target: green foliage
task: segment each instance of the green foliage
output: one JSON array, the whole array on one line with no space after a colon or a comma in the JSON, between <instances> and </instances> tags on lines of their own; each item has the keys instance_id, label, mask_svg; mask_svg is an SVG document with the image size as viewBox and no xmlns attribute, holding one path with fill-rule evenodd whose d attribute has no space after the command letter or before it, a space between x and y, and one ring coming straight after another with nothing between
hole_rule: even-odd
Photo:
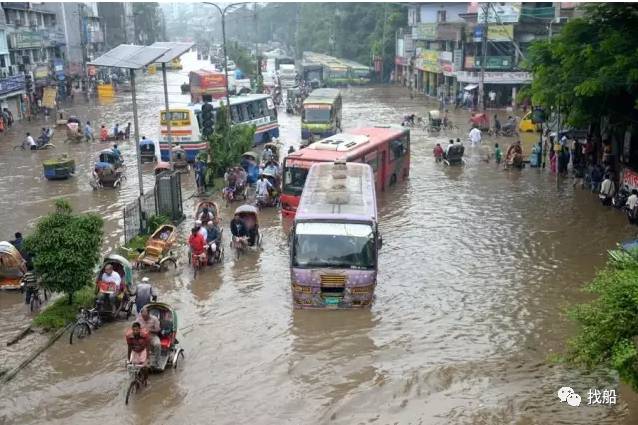
<instances>
[{"instance_id":1,"label":"green foliage","mask_svg":"<svg viewBox=\"0 0 638 425\"><path fill-rule=\"evenodd\" d=\"M149 217L148 222L148 233L151 234L156 231L159 227L165 224L170 224L171 221L169 217L159 214L161 215L153 215Z\"/></svg>"},{"instance_id":2,"label":"green foliage","mask_svg":"<svg viewBox=\"0 0 638 425\"><path fill-rule=\"evenodd\" d=\"M251 149L253 142L255 130L255 125L235 125L229 128L227 116L227 107L224 105L218 110L214 133L208 138L209 150L209 157L211 161L208 165L207 178L207 182L213 183L212 178L221 176L228 167L237 165L239 162L243 153Z\"/></svg>"},{"instance_id":3,"label":"green foliage","mask_svg":"<svg viewBox=\"0 0 638 425\"><path fill-rule=\"evenodd\" d=\"M68 303L66 298L62 298L58 299L41 311L33 320L33 324L48 330L55 330L61 328L75 320L78 312L82 308L91 308L95 302L95 292L93 287L87 286L75 292L72 304Z\"/></svg>"},{"instance_id":4,"label":"green foliage","mask_svg":"<svg viewBox=\"0 0 638 425\"><path fill-rule=\"evenodd\" d=\"M407 11L404 5L394 3L331 3L270 3L260 8L258 13L259 27L259 40L277 40L296 49L296 57L301 58L302 51L312 51L329 54L342 58L351 59L366 65L371 65L371 55L375 54L384 56L384 68L387 75L394 68L395 48L395 32L400 28L407 25ZM300 16L297 28L297 12Z\"/></svg>"},{"instance_id":5,"label":"green foliage","mask_svg":"<svg viewBox=\"0 0 638 425\"><path fill-rule=\"evenodd\" d=\"M243 48L236 43L228 43L227 48L227 53L229 58L235 62L236 67L240 69L245 74L249 77L255 76L256 72L256 60L251 56L249 51Z\"/></svg>"},{"instance_id":6,"label":"green foliage","mask_svg":"<svg viewBox=\"0 0 638 425\"><path fill-rule=\"evenodd\" d=\"M132 3L135 28L135 38L138 44L148 45L166 38L166 29L164 25L163 13L158 2L136 2Z\"/></svg>"},{"instance_id":7,"label":"green foliage","mask_svg":"<svg viewBox=\"0 0 638 425\"><path fill-rule=\"evenodd\" d=\"M533 103L549 107L561 105L561 110L567 112L567 120L569 124L579 127L599 120L602 115L609 115L615 117L616 121L632 122L638 99L638 5L629 3L592 3L585 7L586 12L584 18L574 19L565 25L560 34L550 40L538 41L531 46L526 66L535 74L532 85Z\"/></svg>"},{"instance_id":8,"label":"green foliage","mask_svg":"<svg viewBox=\"0 0 638 425\"><path fill-rule=\"evenodd\" d=\"M69 204L63 200L56 200L56 211L41 218L38 222L35 230L25 241L25 249L34 255L33 263L36 272L42 282L42 286L56 292L63 292L67 294L71 303L74 292L91 283L94 277L94 269L100 259L100 251L103 235L103 221L101 217L93 213L83 214L74 214Z\"/></svg>"},{"instance_id":9,"label":"green foliage","mask_svg":"<svg viewBox=\"0 0 638 425\"><path fill-rule=\"evenodd\" d=\"M638 389L638 252L611 251L608 263L586 287L587 291L598 296L594 301L576 306L570 312L570 316L580 324L581 328L577 336L569 341L569 351L566 359L575 364L591 368L601 366L615 369L622 380L632 386L634 390Z\"/></svg>"}]
</instances>

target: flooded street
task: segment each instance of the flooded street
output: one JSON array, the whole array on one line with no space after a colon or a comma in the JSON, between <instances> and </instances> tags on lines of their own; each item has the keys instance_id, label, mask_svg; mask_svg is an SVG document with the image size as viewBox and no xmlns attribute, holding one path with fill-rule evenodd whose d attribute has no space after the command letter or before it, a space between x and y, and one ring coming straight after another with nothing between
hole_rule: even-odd
<instances>
[{"instance_id":1,"label":"flooded street","mask_svg":"<svg viewBox=\"0 0 638 425\"><path fill-rule=\"evenodd\" d=\"M601 207L594 195L563 181L558 191L553 176L535 169L508 171L480 160L478 149L466 147L467 167L443 167L432 160L434 143L447 143L447 137L427 137L423 130L412 130L412 165L409 181L379 196L380 227L383 238L376 301L369 311L293 311L290 297L287 238L280 214L272 209L260 214L264 251L233 259L227 246L232 209L222 210L227 257L223 265L208 268L193 281L184 246L177 271L149 274L163 301L172 304L179 313L179 340L187 355L177 370L151 376L149 386L128 406L124 407L126 345L124 335L128 322L109 323L80 344L70 346L65 336L0 389L0 424L89 424L110 422L132 424L325 424L393 423L404 424L638 424L638 396L603 371L581 372L552 362L548 357L561 351L574 330L563 309L586 298L580 288L604 262L607 249L635 234L622 213ZM14 127L14 141L0 141L1 182L0 191L2 239L10 239L14 231L31 229L38 217L51 211L53 198L65 196L77 211L96 211L106 219L106 253L121 239L122 206L138 195L133 142L121 142L128 167L123 189L93 191L87 181L96 152L110 144L63 144L58 133L55 151L27 152L11 148L23 139ZM422 116L435 106L393 87L344 89L343 127L399 123L403 115L414 112ZM160 75L140 77L139 100L141 134L155 139L159 133L158 114L163 102ZM119 94L110 105L94 102L67 108L97 126L132 121L129 93ZM6 334L21 327L28 318L20 293L0 293L0 326ZM68 151L78 163L77 176L67 181L47 182L42 176L41 160ZM178 91L189 70L198 66L190 53L184 71L168 73L172 102L189 100ZM279 113L283 143L298 146L299 117ZM619 404L609 407L587 405L588 389L616 389ZM555 391L569 385L584 399L577 409L559 402ZM188 224L192 219L196 200L190 196L194 185L191 176L182 180ZM18 354L0 338L1 368L15 366ZM467 111L450 116L464 130L456 136L466 139ZM145 189L153 187L152 166L144 166ZM44 124L33 123L33 133ZM507 145L513 138L496 140ZM182 226L182 245L187 228Z\"/></svg>"}]
</instances>

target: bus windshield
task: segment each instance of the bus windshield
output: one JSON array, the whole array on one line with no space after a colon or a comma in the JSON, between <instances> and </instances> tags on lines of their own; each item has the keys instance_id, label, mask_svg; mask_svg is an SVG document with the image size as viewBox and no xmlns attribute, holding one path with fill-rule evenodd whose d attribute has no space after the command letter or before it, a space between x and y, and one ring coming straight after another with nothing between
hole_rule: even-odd
<instances>
[{"instance_id":1,"label":"bus windshield","mask_svg":"<svg viewBox=\"0 0 638 425\"><path fill-rule=\"evenodd\" d=\"M331 110L328 108L323 109L315 108L304 108L304 112L303 121L307 123L323 123L331 121Z\"/></svg>"},{"instance_id":2,"label":"bus windshield","mask_svg":"<svg viewBox=\"0 0 638 425\"><path fill-rule=\"evenodd\" d=\"M284 174L283 193L298 196L302 193L309 170L309 168L293 167L285 167Z\"/></svg>"},{"instance_id":3,"label":"bus windshield","mask_svg":"<svg viewBox=\"0 0 638 425\"><path fill-rule=\"evenodd\" d=\"M293 267L328 267L358 269L374 269L376 264L374 231L369 224L351 223L304 222L296 224L293 257Z\"/></svg>"}]
</instances>

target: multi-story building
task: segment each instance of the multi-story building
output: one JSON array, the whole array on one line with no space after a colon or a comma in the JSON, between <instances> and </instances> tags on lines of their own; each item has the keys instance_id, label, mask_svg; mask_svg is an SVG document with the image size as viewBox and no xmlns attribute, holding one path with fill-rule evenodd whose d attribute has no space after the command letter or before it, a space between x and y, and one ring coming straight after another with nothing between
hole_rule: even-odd
<instances>
[{"instance_id":1,"label":"multi-story building","mask_svg":"<svg viewBox=\"0 0 638 425\"><path fill-rule=\"evenodd\" d=\"M133 44L135 40L135 27L133 9L133 4L130 2L99 2L97 6L98 15L103 24L104 30L104 40L105 44L108 49L113 48L121 44Z\"/></svg>"},{"instance_id":2,"label":"multi-story building","mask_svg":"<svg viewBox=\"0 0 638 425\"><path fill-rule=\"evenodd\" d=\"M414 90L430 96L454 98L463 92L467 101L477 107L481 69L483 69L484 99L487 107L515 106L517 92L520 87L531 83L531 74L520 69L529 45L535 40L551 36L551 31L558 32L565 18L573 16L574 3L469 3L415 3L408 7L408 27L397 34L397 51L395 73L398 79ZM409 50L411 43L415 44L413 50Z\"/></svg>"}]
</instances>

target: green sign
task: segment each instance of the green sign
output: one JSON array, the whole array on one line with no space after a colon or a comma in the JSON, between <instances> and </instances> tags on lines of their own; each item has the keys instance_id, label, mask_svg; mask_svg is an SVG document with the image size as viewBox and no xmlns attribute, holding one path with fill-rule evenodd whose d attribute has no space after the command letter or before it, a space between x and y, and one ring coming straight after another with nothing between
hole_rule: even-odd
<instances>
[{"instance_id":1,"label":"green sign","mask_svg":"<svg viewBox=\"0 0 638 425\"><path fill-rule=\"evenodd\" d=\"M40 34L36 32L26 31L21 31L13 34L13 47L18 49L27 48L41 47L42 38Z\"/></svg>"},{"instance_id":2,"label":"green sign","mask_svg":"<svg viewBox=\"0 0 638 425\"><path fill-rule=\"evenodd\" d=\"M486 56L486 69L511 69L513 66L512 56ZM474 67L479 68L481 67L481 63L482 57L476 57Z\"/></svg>"}]
</instances>

